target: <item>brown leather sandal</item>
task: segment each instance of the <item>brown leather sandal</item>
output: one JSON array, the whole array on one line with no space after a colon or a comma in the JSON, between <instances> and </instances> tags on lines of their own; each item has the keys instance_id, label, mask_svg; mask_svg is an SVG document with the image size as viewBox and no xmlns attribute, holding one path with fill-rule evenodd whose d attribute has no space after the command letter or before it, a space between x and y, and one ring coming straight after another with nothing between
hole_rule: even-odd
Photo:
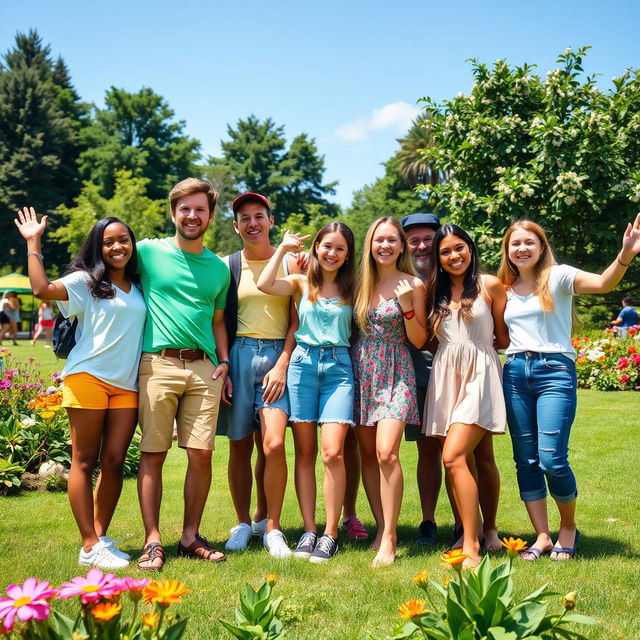
<instances>
[{"instance_id":1,"label":"brown leather sandal","mask_svg":"<svg viewBox=\"0 0 640 640\"><path fill-rule=\"evenodd\" d=\"M196 540L188 546L186 546L179 542L177 548L177 555L180 557L194 558L216 563L226 561L226 556L222 552L212 547L206 539L197 534L196 535Z\"/></svg>"},{"instance_id":2,"label":"brown leather sandal","mask_svg":"<svg viewBox=\"0 0 640 640\"><path fill-rule=\"evenodd\" d=\"M162 570L164 563L164 548L160 542L151 542L143 547L142 553L138 559L138 568L142 570L151 571L158 571ZM159 565L151 566L142 566L142 563L152 563L158 559L161 561Z\"/></svg>"}]
</instances>

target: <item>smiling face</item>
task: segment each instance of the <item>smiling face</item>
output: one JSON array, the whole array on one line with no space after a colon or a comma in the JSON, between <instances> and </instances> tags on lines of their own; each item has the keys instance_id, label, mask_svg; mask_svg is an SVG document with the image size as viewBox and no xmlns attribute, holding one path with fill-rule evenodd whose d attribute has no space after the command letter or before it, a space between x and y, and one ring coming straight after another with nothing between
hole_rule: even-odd
<instances>
[{"instance_id":1,"label":"smiling face","mask_svg":"<svg viewBox=\"0 0 640 640\"><path fill-rule=\"evenodd\" d=\"M427 274L431 265L431 250L436 230L430 227L412 227L406 231L409 250L413 258L414 264L417 271L423 274Z\"/></svg>"},{"instance_id":2,"label":"smiling face","mask_svg":"<svg viewBox=\"0 0 640 640\"><path fill-rule=\"evenodd\" d=\"M175 208L171 215L173 221L176 227L177 233L185 240L191 241L201 238L204 234L213 217L213 212L210 212L208 199L205 193L198 192L180 198L176 203Z\"/></svg>"},{"instance_id":3,"label":"smiling face","mask_svg":"<svg viewBox=\"0 0 640 640\"><path fill-rule=\"evenodd\" d=\"M438 251L438 258L440 265L445 272L452 276L463 276L471 265L472 256L469 245L461 238L452 234L450 234L443 237L440 243Z\"/></svg>"},{"instance_id":4,"label":"smiling face","mask_svg":"<svg viewBox=\"0 0 640 640\"><path fill-rule=\"evenodd\" d=\"M325 234L320 241L315 243L314 248L320 266L323 270L331 272L339 270L348 258L348 246L347 241L341 233L336 231Z\"/></svg>"},{"instance_id":5,"label":"smiling face","mask_svg":"<svg viewBox=\"0 0 640 640\"><path fill-rule=\"evenodd\" d=\"M242 205L238 210L234 226L235 231L241 236L243 243L252 245L269 244L269 231L273 226L274 220L264 205L256 201L249 201Z\"/></svg>"},{"instance_id":6,"label":"smiling face","mask_svg":"<svg viewBox=\"0 0 640 640\"><path fill-rule=\"evenodd\" d=\"M108 270L123 270L130 259L133 250L131 237L126 226L120 222L113 222L105 227L103 235L102 248L102 258Z\"/></svg>"},{"instance_id":7,"label":"smiling face","mask_svg":"<svg viewBox=\"0 0 640 640\"><path fill-rule=\"evenodd\" d=\"M371 249L371 254L375 262L382 266L396 264L397 261L404 248L403 242L397 229L393 224L387 223L381 223L375 230L372 238Z\"/></svg>"},{"instance_id":8,"label":"smiling face","mask_svg":"<svg viewBox=\"0 0 640 640\"><path fill-rule=\"evenodd\" d=\"M542 254L544 247L540 239L534 232L521 228L516 228L512 233L509 239L508 246L508 257L512 264L520 270L532 268L536 266Z\"/></svg>"}]
</instances>

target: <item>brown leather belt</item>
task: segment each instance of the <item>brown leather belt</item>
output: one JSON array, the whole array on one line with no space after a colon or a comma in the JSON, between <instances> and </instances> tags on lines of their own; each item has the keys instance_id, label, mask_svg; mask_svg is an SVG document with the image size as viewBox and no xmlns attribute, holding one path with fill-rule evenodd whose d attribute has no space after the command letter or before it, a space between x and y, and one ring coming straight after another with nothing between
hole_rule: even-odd
<instances>
[{"instance_id":1,"label":"brown leather belt","mask_svg":"<svg viewBox=\"0 0 640 640\"><path fill-rule=\"evenodd\" d=\"M203 360L207 358L207 354L203 351L199 349L177 349L167 348L158 352L160 355L179 359L185 361Z\"/></svg>"}]
</instances>

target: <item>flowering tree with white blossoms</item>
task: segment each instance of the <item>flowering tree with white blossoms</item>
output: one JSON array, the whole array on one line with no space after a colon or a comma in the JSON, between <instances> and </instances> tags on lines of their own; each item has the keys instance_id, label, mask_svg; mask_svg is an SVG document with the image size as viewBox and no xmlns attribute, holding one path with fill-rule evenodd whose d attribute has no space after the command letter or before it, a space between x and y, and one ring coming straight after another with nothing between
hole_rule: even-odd
<instances>
[{"instance_id":1,"label":"flowering tree with white blossoms","mask_svg":"<svg viewBox=\"0 0 640 640\"><path fill-rule=\"evenodd\" d=\"M475 235L486 267L497 268L501 238L512 220L524 217L537 221L544 227L559 258L586 270L600 270L610 263L619 248L624 227L640 208L640 69L625 71L605 93L596 86L595 76L585 77L582 64L588 46L574 52L569 48L557 58L558 67L542 77L535 74L532 65L511 66L501 59L489 66L472 59L475 82L470 92L440 103L424 98L426 117L422 125L431 129L433 146L421 151L433 168L445 172L449 177L445 183L424 186L434 207ZM640 260L630 268L621 289L627 292L640 291Z\"/></svg>"}]
</instances>

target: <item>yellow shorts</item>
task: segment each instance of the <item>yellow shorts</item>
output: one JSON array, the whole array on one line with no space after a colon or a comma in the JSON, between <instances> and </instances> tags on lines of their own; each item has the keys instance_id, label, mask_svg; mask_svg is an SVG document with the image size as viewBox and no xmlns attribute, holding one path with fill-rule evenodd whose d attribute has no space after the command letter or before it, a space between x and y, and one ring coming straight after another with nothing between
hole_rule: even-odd
<instances>
[{"instance_id":1,"label":"yellow shorts","mask_svg":"<svg viewBox=\"0 0 640 640\"><path fill-rule=\"evenodd\" d=\"M102 381L88 373L77 373L66 376L63 381L62 391L63 395L62 406L66 408L76 408L100 410L109 409L126 409L138 407L138 392L122 389Z\"/></svg>"}]
</instances>

